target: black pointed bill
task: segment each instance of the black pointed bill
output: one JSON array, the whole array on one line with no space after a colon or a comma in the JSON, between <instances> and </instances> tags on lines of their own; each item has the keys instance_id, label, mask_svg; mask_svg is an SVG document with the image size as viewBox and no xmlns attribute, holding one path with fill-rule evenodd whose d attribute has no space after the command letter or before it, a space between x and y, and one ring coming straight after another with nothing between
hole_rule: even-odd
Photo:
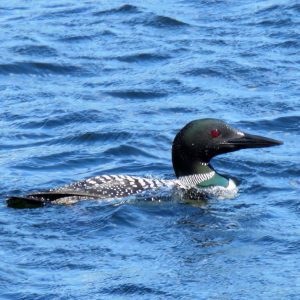
<instances>
[{"instance_id":1,"label":"black pointed bill","mask_svg":"<svg viewBox=\"0 0 300 300\"><path fill-rule=\"evenodd\" d=\"M244 133L241 133L237 136L227 140L224 144L224 145L232 147L235 149L256 148L265 147L269 147L274 146L281 145L284 143L281 141L261 136Z\"/></svg>"}]
</instances>

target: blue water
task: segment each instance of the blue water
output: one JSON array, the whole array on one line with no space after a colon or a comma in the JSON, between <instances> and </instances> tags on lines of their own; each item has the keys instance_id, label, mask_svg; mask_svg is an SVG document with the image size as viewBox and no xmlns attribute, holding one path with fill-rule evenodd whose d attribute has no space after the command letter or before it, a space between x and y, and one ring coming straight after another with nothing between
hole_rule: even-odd
<instances>
[{"instance_id":1,"label":"blue water","mask_svg":"<svg viewBox=\"0 0 300 300\"><path fill-rule=\"evenodd\" d=\"M299 142L300 120L300 6L298 1L221 1L193 1L171 0L149 1L0 1L0 171L1 175L0 196L0 299L299 299L300 289L300 158ZM5 197L51 188L87 177L104 174L125 174L166 178L174 177L171 162L171 144L175 133L189 121L206 117L220 118L245 131L284 140L282 147L246 150L214 158L213 164L217 170L234 178L240 185L237 199L220 201L214 198L206 204L180 203L172 199L152 202L132 199L128 201L83 201L72 206L55 205L37 209L18 210L6 207Z\"/></svg>"}]
</instances>

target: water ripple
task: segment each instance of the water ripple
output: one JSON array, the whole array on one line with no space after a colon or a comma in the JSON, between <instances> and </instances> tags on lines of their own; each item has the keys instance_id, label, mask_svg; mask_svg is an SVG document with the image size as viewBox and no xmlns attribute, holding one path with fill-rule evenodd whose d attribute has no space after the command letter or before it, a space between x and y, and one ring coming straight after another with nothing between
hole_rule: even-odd
<instances>
[{"instance_id":1,"label":"water ripple","mask_svg":"<svg viewBox=\"0 0 300 300\"><path fill-rule=\"evenodd\" d=\"M100 111L96 110L81 110L83 111L67 113L62 113L56 112L56 114L48 117L34 120L28 120L27 122L23 122L19 126L22 128L32 129L37 128L53 128L58 127L64 125L83 123L90 123L91 120L98 120L99 123L101 117L103 122L110 120L110 116L104 116Z\"/></svg>"},{"instance_id":2,"label":"water ripple","mask_svg":"<svg viewBox=\"0 0 300 300\"><path fill-rule=\"evenodd\" d=\"M138 53L134 54L124 55L116 58L118 59L116 60L127 62L147 62L152 63L158 61L164 60L169 58L170 56L162 54L154 53Z\"/></svg>"},{"instance_id":3,"label":"water ripple","mask_svg":"<svg viewBox=\"0 0 300 300\"><path fill-rule=\"evenodd\" d=\"M55 49L45 45L24 45L20 46L16 46L10 49L16 54L25 55L33 56L48 57L57 56L57 52Z\"/></svg>"},{"instance_id":4,"label":"water ripple","mask_svg":"<svg viewBox=\"0 0 300 300\"><path fill-rule=\"evenodd\" d=\"M299 17L300 7L298 1L199 1L163 0L158 4L153 1L84 1L77 4L69 0L55 0L43 3L35 1L2 1L0 9L0 86L2 106L0 112L0 162L1 172L0 231L1 241L0 282L2 299L94 299L105 298L236 299L261 298L296 299L300 293L296 282L300 276L299 263L300 192L299 142ZM108 174L119 174L174 179L171 154L172 140L179 129L191 120L208 117L220 118L247 132L271 137L285 141L281 147L244 150L217 157L211 162L217 170L234 179L239 186L239 196L231 201L182 201L169 190L158 195L151 193L124 199L82 201L72 205L51 205L37 209L16 210L6 207L5 197L52 188L93 176Z\"/></svg>"},{"instance_id":5,"label":"water ripple","mask_svg":"<svg viewBox=\"0 0 300 300\"><path fill-rule=\"evenodd\" d=\"M146 24L154 27L163 28L182 27L189 26L189 24L174 18L166 16L155 16L148 20L147 19Z\"/></svg>"},{"instance_id":6,"label":"water ripple","mask_svg":"<svg viewBox=\"0 0 300 300\"><path fill-rule=\"evenodd\" d=\"M106 91L105 93L112 96L121 98L138 99L144 99L161 98L167 95L167 93L155 91L135 90L117 90L113 91Z\"/></svg>"},{"instance_id":7,"label":"water ripple","mask_svg":"<svg viewBox=\"0 0 300 300\"><path fill-rule=\"evenodd\" d=\"M135 295L144 296L149 295L147 296L154 295L158 295L165 296L169 295L166 292L154 289L145 285L139 284L141 285L133 284L121 284L123 285L112 286L111 287L102 289L103 294L114 295Z\"/></svg>"},{"instance_id":8,"label":"water ripple","mask_svg":"<svg viewBox=\"0 0 300 300\"><path fill-rule=\"evenodd\" d=\"M143 151L137 147L135 147L127 145L119 145L121 146L113 147L105 151L104 150L104 154L109 155L111 155L119 157L126 156L124 157L133 156L142 156L152 158L156 158L156 156L152 155L147 152Z\"/></svg>"},{"instance_id":9,"label":"water ripple","mask_svg":"<svg viewBox=\"0 0 300 300\"><path fill-rule=\"evenodd\" d=\"M125 4L119 7L106 10L104 10L96 12L93 13L94 16L99 16L111 14L113 15L118 14L135 14L140 12L140 10L136 6L128 4Z\"/></svg>"},{"instance_id":10,"label":"water ripple","mask_svg":"<svg viewBox=\"0 0 300 300\"><path fill-rule=\"evenodd\" d=\"M298 133L300 126L300 117L298 116L284 116L286 117L281 117L268 120L257 120L253 122L248 121L248 122L244 121L239 123L246 125L244 126L249 126L256 125L254 126L265 130L278 130Z\"/></svg>"},{"instance_id":11,"label":"water ripple","mask_svg":"<svg viewBox=\"0 0 300 300\"><path fill-rule=\"evenodd\" d=\"M3 75L15 74L34 75L34 74L41 75L57 74L62 75L73 75L77 76L87 72L79 66L72 65L60 64L55 63L33 62L18 62L20 63L6 64L0 64L0 74Z\"/></svg>"}]
</instances>

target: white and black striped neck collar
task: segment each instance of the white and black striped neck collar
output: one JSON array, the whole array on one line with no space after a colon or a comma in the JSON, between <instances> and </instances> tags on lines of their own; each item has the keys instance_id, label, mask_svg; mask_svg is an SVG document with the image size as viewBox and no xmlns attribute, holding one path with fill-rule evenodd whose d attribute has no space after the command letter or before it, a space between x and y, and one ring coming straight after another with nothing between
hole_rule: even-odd
<instances>
[{"instance_id":1,"label":"white and black striped neck collar","mask_svg":"<svg viewBox=\"0 0 300 300\"><path fill-rule=\"evenodd\" d=\"M216 172L212 170L210 172L197 174L190 175L184 176L179 177L178 179L180 183L181 184L185 187L189 188L194 187L206 181L211 179L215 176Z\"/></svg>"}]
</instances>

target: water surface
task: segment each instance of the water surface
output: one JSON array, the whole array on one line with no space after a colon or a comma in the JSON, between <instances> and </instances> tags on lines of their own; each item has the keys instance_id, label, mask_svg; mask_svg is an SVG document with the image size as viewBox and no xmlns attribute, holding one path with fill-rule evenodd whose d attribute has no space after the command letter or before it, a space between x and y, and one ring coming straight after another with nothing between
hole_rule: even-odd
<instances>
[{"instance_id":1,"label":"water surface","mask_svg":"<svg viewBox=\"0 0 300 300\"><path fill-rule=\"evenodd\" d=\"M2 106L0 112L0 163L1 179L0 229L1 241L0 283L1 299L290 299L297 299L300 293L299 142L300 10L298 1L139 1L2 1L0 5L0 86ZM72 206L52 206L40 209L15 210L5 207L5 196L50 188L88 177L103 174L124 174L173 178L170 149L173 137L179 129L191 120L205 117L220 118L243 130L283 140L285 145L279 147L241 151L216 158L213 163L219 171L231 175L239 183L240 193L236 199L224 201L214 200L203 206L180 203L171 199L167 201L85 201Z\"/></svg>"}]
</instances>

